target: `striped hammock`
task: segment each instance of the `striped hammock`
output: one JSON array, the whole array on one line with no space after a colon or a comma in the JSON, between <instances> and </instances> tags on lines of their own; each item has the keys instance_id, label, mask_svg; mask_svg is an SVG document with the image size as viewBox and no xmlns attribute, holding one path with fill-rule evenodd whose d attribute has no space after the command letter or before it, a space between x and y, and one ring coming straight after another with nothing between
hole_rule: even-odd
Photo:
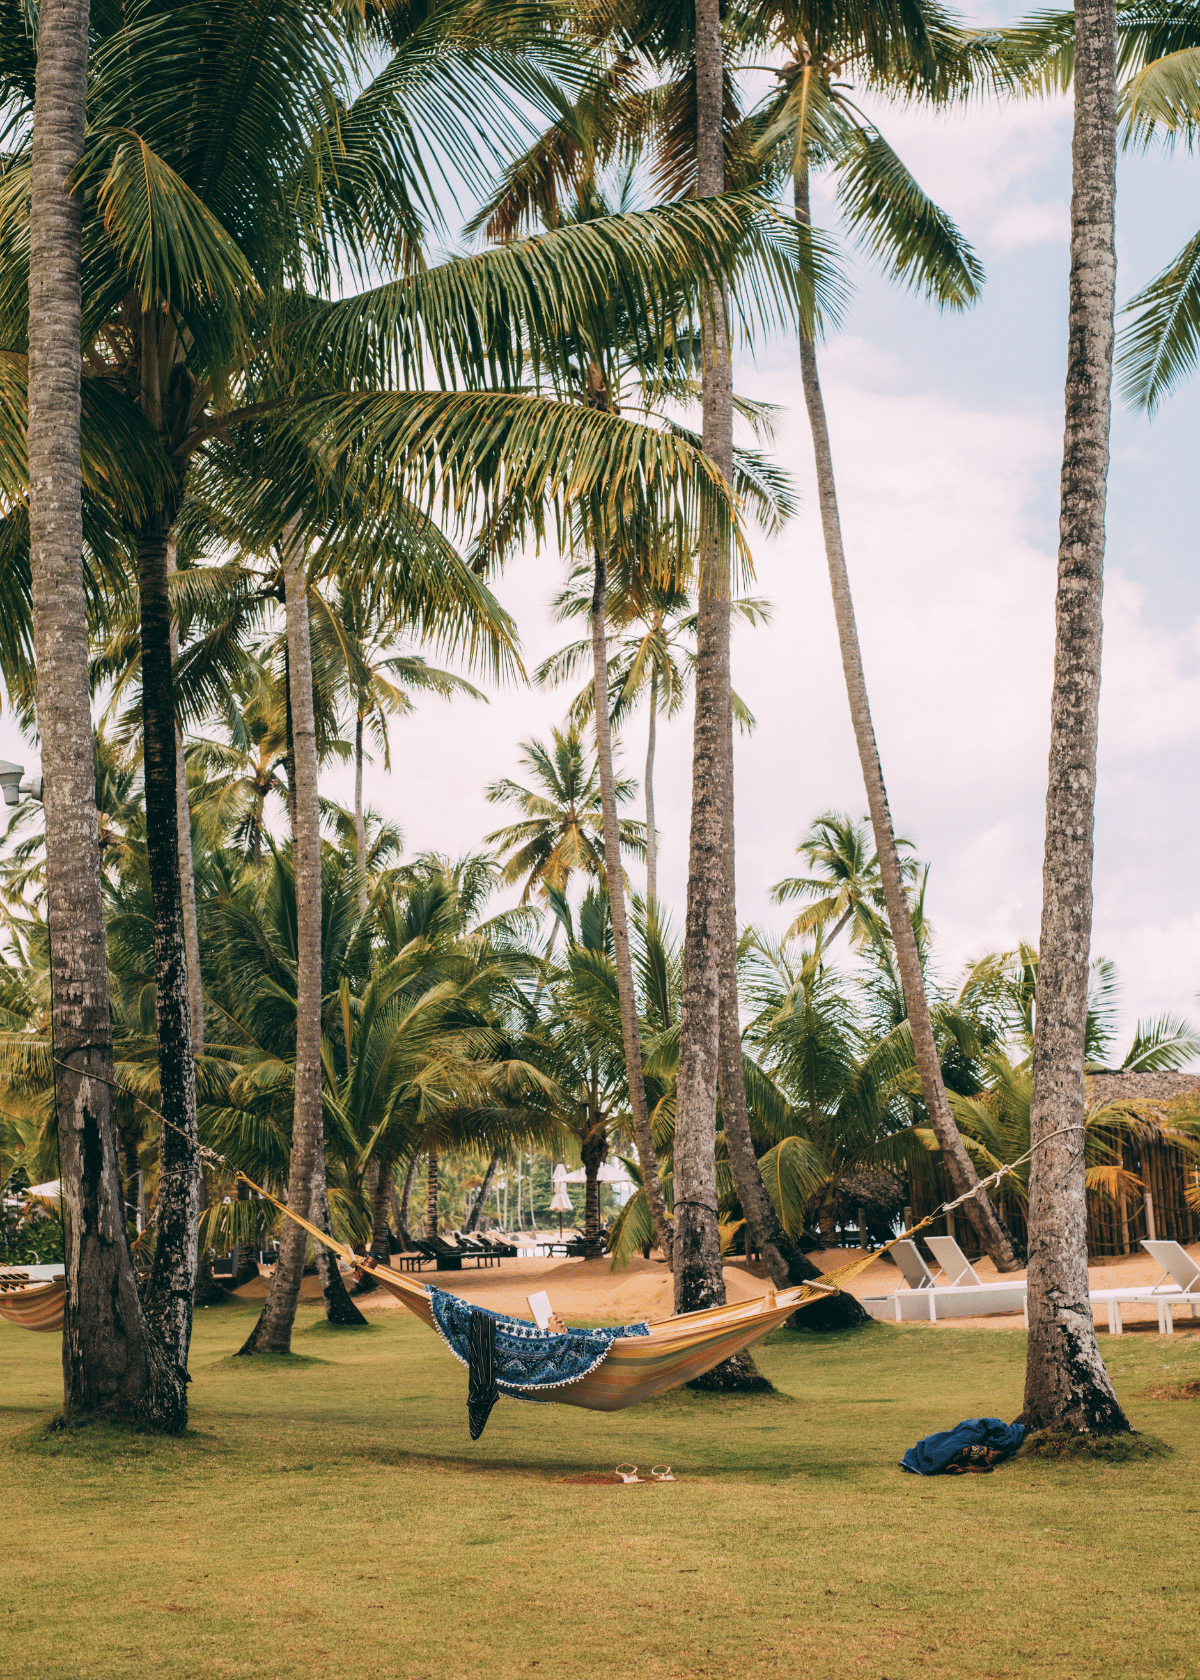
<instances>
[{"instance_id":1,"label":"striped hammock","mask_svg":"<svg viewBox=\"0 0 1200 1680\"><path fill-rule=\"evenodd\" d=\"M599 1411L616 1411L633 1406L702 1375L781 1326L791 1314L815 1300L829 1298L831 1286L806 1283L778 1294L770 1290L762 1297L650 1323L648 1333L614 1338L601 1360L580 1379L549 1388L522 1388L521 1399L532 1402L566 1404ZM431 1330L441 1334L434 1316L433 1298L425 1285L379 1264L369 1264L349 1253L350 1261L392 1294Z\"/></svg>"},{"instance_id":2,"label":"striped hammock","mask_svg":"<svg viewBox=\"0 0 1200 1680\"><path fill-rule=\"evenodd\" d=\"M583 1376L570 1382L541 1388L523 1388L521 1398L534 1403L558 1403L602 1411L619 1411L697 1378L771 1333L796 1311L831 1294L879 1255L874 1253L823 1277L777 1293L770 1285L763 1297L689 1313L640 1327L637 1334L615 1336L600 1360ZM265 1192L261 1193L314 1238L386 1289L431 1330L446 1339L435 1318L434 1299L427 1285L355 1253L349 1245L341 1244ZM65 1295L65 1283L6 1287L0 1278L0 1315L25 1328L49 1331L62 1329Z\"/></svg>"},{"instance_id":3,"label":"striped hammock","mask_svg":"<svg viewBox=\"0 0 1200 1680\"><path fill-rule=\"evenodd\" d=\"M39 1284L31 1284L22 1279L19 1274L6 1276L0 1272L0 1316L25 1329L44 1332L61 1332L64 1318L65 1282L61 1279Z\"/></svg>"}]
</instances>

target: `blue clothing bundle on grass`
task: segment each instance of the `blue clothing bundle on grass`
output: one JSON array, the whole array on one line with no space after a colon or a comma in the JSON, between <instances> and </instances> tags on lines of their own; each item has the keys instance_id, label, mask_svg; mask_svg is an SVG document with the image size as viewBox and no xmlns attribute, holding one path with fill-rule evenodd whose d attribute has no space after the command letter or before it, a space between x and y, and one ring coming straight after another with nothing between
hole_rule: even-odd
<instances>
[{"instance_id":1,"label":"blue clothing bundle on grass","mask_svg":"<svg viewBox=\"0 0 1200 1680\"><path fill-rule=\"evenodd\" d=\"M995 1464L1012 1455L1022 1443L1026 1430L1020 1423L1009 1425L997 1418L975 1418L962 1421L952 1429L932 1434L908 1449L900 1463L903 1470L923 1476L990 1470Z\"/></svg>"}]
</instances>

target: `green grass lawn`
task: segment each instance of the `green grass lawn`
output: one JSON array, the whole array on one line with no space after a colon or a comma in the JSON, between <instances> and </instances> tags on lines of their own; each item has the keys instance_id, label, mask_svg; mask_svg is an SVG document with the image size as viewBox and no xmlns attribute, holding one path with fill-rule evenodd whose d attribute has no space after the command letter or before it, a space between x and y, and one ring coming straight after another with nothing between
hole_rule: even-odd
<instances>
[{"instance_id":1,"label":"green grass lawn","mask_svg":"<svg viewBox=\"0 0 1200 1680\"><path fill-rule=\"evenodd\" d=\"M501 1400L478 1444L468 1440L464 1371L429 1332L401 1312L377 1316L368 1330L331 1332L303 1305L291 1360L234 1360L253 1313L242 1303L200 1312L192 1355L192 1427L181 1441L86 1431L71 1438L42 1435L60 1397L59 1341L0 1324L0 1422L4 1499L0 1673L30 1680L252 1676L322 1680L666 1676L941 1677L1194 1677L1199 1666L1200 1402L1149 1400L1148 1390L1200 1376L1200 1337L1101 1339L1132 1423L1171 1444L1173 1457L1118 1465L1016 1459L990 1476L925 1480L901 1473L896 1460L915 1438L974 1414L1013 1416L1021 1409L1023 1335L875 1325L847 1337L778 1333L757 1355L779 1394L739 1400L677 1392L615 1416ZM674 1465L678 1483L624 1488L576 1480L623 1460Z\"/></svg>"}]
</instances>

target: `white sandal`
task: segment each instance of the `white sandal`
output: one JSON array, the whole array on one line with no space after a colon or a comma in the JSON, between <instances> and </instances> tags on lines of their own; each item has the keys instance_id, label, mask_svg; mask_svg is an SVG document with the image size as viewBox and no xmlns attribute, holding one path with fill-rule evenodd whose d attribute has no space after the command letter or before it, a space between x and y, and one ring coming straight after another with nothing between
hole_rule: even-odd
<instances>
[{"instance_id":1,"label":"white sandal","mask_svg":"<svg viewBox=\"0 0 1200 1680\"><path fill-rule=\"evenodd\" d=\"M671 1465L652 1467L651 1474L656 1481L663 1482L673 1482L678 1479L673 1476Z\"/></svg>"},{"instance_id":2,"label":"white sandal","mask_svg":"<svg viewBox=\"0 0 1200 1680\"><path fill-rule=\"evenodd\" d=\"M621 1479L624 1484L642 1483L645 1479L640 1477L637 1473L638 1467L632 1464L623 1464L615 1467L615 1472Z\"/></svg>"}]
</instances>

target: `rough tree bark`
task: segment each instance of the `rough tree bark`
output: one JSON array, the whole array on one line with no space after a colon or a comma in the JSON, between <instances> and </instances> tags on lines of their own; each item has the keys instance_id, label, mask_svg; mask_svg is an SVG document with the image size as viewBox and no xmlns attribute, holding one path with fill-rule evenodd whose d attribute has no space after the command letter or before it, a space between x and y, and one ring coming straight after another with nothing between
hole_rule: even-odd
<instances>
[{"instance_id":1,"label":"rough tree bark","mask_svg":"<svg viewBox=\"0 0 1200 1680\"><path fill-rule=\"evenodd\" d=\"M205 1053L204 1004L187 771L183 734L176 724L176 822L179 865L179 883L186 966L188 1014L193 1064ZM214 1304L225 1299L225 1290L214 1280L210 1255L198 1236L194 1305ZM197 1171L197 1227L208 1205L207 1176L201 1162ZM180 648L177 624L171 620L171 654L173 664L178 659ZM168 575L176 572L174 539L168 543L167 562Z\"/></svg>"},{"instance_id":2,"label":"rough tree bark","mask_svg":"<svg viewBox=\"0 0 1200 1680\"><path fill-rule=\"evenodd\" d=\"M399 1227L398 1234L407 1247L410 1243L410 1204L411 1192L419 1157L415 1153L409 1160L397 1215Z\"/></svg>"},{"instance_id":3,"label":"rough tree bark","mask_svg":"<svg viewBox=\"0 0 1200 1680\"><path fill-rule=\"evenodd\" d=\"M387 1157L376 1163L377 1170L371 1198L372 1216L372 1230L371 1255L385 1265L390 1264L391 1248L388 1221L395 1159Z\"/></svg>"},{"instance_id":4,"label":"rough tree bark","mask_svg":"<svg viewBox=\"0 0 1200 1680\"><path fill-rule=\"evenodd\" d=\"M599 1239L600 1217L600 1206L598 1173L607 1156L607 1138L603 1129L599 1129L584 1139L581 1149L581 1158L585 1171L585 1212L584 1223L585 1259L599 1258L604 1250Z\"/></svg>"},{"instance_id":5,"label":"rough tree bark","mask_svg":"<svg viewBox=\"0 0 1200 1680\"><path fill-rule=\"evenodd\" d=\"M1028 1351L1023 1420L1028 1426L1108 1434L1129 1430L1097 1347L1088 1291L1084 1173L1084 1051L1092 912L1093 835L1102 632L1102 601L1115 291L1116 26L1113 0L1076 0L1075 19L1073 182L1068 347L1053 680L1041 929L1034 1034L1029 1215Z\"/></svg>"},{"instance_id":6,"label":"rough tree bark","mask_svg":"<svg viewBox=\"0 0 1200 1680\"><path fill-rule=\"evenodd\" d=\"M187 1369L197 1272L199 1192L195 1078L188 996L188 977L182 912L177 738L172 665L172 629L168 580L171 507L152 514L137 535L137 557L141 628L143 759L147 862L154 907L154 964L160 1112L160 1168L154 1261L144 1299L147 1319L181 1369ZM143 390L152 412L158 412L157 365L152 373L143 373ZM143 359L157 361L157 336L143 332Z\"/></svg>"},{"instance_id":7,"label":"rough tree bark","mask_svg":"<svg viewBox=\"0 0 1200 1680\"><path fill-rule=\"evenodd\" d=\"M465 1230L469 1234L478 1229L501 1157L502 1151L497 1148L491 1158L480 1188L479 1194L468 1218Z\"/></svg>"},{"instance_id":8,"label":"rough tree bark","mask_svg":"<svg viewBox=\"0 0 1200 1680\"><path fill-rule=\"evenodd\" d=\"M187 1425L186 1386L174 1358L165 1356L144 1319L129 1245L110 1085L113 1065L105 932L102 906L82 549L80 440L81 202L64 188L83 151L89 12L86 0L44 0L40 14L31 169L28 424L29 504L33 608L46 830L46 892L51 958L54 1077L64 1215L66 1306L63 1338L64 1408L72 1415L105 1415L173 1431Z\"/></svg>"},{"instance_id":9,"label":"rough tree bark","mask_svg":"<svg viewBox=\"0 0 1200 1680\"><path fill-rule=\"evenodd\" d=\"M315 743L315 717L312 693L310 620L307 583L294 576L290 583L285 562L282 587L287 635L285 646L285 744L289 818L293 841L293 864L299 908L301 860L297 826L299 807L307 801L317 836L312 865L316 876L306 881L306 893L316 901L317 983L314 1002L310 996L308 1008L316 1010L318 1054L320 1039L321 985L321 897L319 820L319 764ZM329 1324L340 1326L361 1326L367 1322L350 1298L334 1252L320 1243L315 1244L315 1259ZM332 1236L324 1147L323 1109L318 1099L316 1149L313 1161L308 1219L327 1235ZM292 680L292 628L305 651L309 679L302 693ZM298 755L292 724L300 717L312 736L312 752ZM311 782L305 782L311 759Z\"/></svg>"},{"instance_id":10,"label":"rough tree bark","mask_svg":"<svg viewBox=\"0 0 1200 1680\"><path fill-rule=\"evenodd\" d=\"M640 1035L622 871L609 716L608 675L605 624L606 596L606 556L598 546L595 551L591 627L595 691L594 719L601 794L605 863L623 1045L632 1122L644 1187L657 1244L671 1264L672 1234L651 1133L643 1071ZM587 1238L588 1258L599 1252L597 1233L590 1229Z\"/></svg>"},{"instance_id":11,"label":"rough tree bark","mask_svg":"<svg viewBox=\"0 0 1200 1680\"><path fill-rule=\"evenodd\" d=\"M931 1021L872 720L841 533L831 448L813 340L800 332L801 375L814 449L823 535L851 718L865 785L888 916L925 1105L956 1197L963 1195L980 1183L948 1105ZM1018 1268L1022 1262L985 1191L963 1204L982 1246L1002 1273ZM797 220L809 225L808 169L799 168L794 179L794 197Z\"/></svg>"},{"instance_id":12,"label":"rough tree bark","mask_svg":"<svg viewBox=\"0 0 1200 1680\"><path fill-rule=\"evenodd\" d=\"M726 1301L719 1245L715 1160L715 1139L723 921L725 812L730 794L725 719L730 703L729 642L730 601L727 568L710 544L702 553L699 583L694 704L693 775L674 1157L674 1296L676 1313L703 1309ZM723 56L719 0L696 0L697 190L700 197L722 193L724 185L723 100ZM703 341L703 439L705 451L728 477L732 475L732 381L723 295L714 285L705 314Z\"/></svg>"},{"instance_id":13,"label":"rough tree bark","mask_svg":"<svg viewBox=\"0 0 1200 1680\"><path fill-rule=\"evenodd\" d=\"M288 1204L309 1217L312 1208L318 1155L323 1155L321 1040L321 920L319 812L317 800L318 771L312 691L311 653L306 602L305 553L293 524L285 530L281 546L284 580L290 725L289 768L295 767L294 781L289 779L297 917L297 1008L293 1120L288 1186ZM263 1311L240 1353L288 1353L309 1237L301 1226L285 1218L279 1240L278 1255Z\"/></svg>"},{"instance_id":14,"label":"rough tree bark","mask_svg":"<svg viewBox=\"0 0 1200 1680\"><path fill-rule=\"evenodd\" d=\"M366 914L370 901L370 894L367 882L367 863L368 859L363 796L363 719L360 713L356 718L355 746L355 826L357 867L361 878L358 896L360 912Z\"/></svg>"},{"instance_id":15,"label":"rough tree bark","mask_svg":"<svg viewBox=\"0 0 1200 1680\"><path fill-rule=\"evenodd\" d=\"M657 899L657 867L658 841L655 818L654 779L658 694L658 675L656 669L652 671L649 701L649 717L644 784L646 836L646 865L647 902L652 908Z\"/></svg>"},{"instance_id":16,"label":"rough tree bark","mask_svg":"<svg viewBox=\"0 0 1200 1680\"><path fill-rule=\"evenodd\" d=\"M434 1146L428 1150L427 1165L425 1233L426 1240L432 1240L438 1236L438 1216L437 1209L439 1185L438 1151Z\"/></svg>"}]
</instances>

